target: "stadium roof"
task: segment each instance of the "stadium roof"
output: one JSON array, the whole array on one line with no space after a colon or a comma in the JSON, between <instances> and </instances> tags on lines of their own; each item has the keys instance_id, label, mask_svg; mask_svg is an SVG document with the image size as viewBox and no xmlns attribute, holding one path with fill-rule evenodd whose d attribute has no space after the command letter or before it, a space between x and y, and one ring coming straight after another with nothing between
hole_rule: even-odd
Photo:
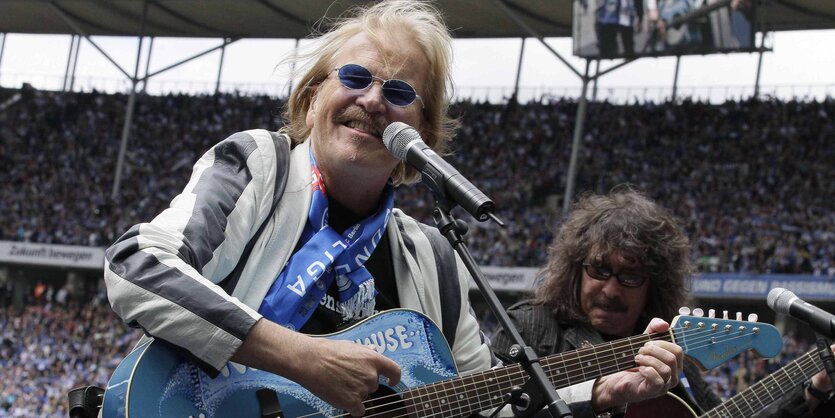
<instances>
[{"instance_id":1,"label":"stadium roof","mask_svg":"<svg viewBox=\"0 0 835 418\"><path fill-rule=\"evenodd\" d=\"M43 34L72 34L129 36L184 37L271 38L303 38L308 36L316 23L324 15L335 17L354 5L369 2L361 0L147 0L147 21L143 32L142 19L145 2L137 0L0 0L0 32ZM532 34L514 19L519 19L541 37L571 36L572 0L444 0L437 3L442 9L454 36L464 38L528 37ZM760 30L795 30L835 28L835 0L750 0L759 4Z\"/></svg>"}]
</instances>

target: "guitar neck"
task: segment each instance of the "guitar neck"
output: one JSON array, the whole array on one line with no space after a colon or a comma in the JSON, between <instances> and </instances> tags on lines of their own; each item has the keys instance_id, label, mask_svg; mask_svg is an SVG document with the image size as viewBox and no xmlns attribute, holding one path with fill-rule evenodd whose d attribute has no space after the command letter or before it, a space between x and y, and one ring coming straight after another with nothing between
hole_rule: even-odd
<instances>
[{"instance_id":1,"label":"guitar neck","mask_svg":"<svg viewBox=\"0 0 835 418\"><path fill-rule=\"evenodd\" d=\"M702 415L702 417L710 418L714 417L721 418L747 417L763 409L768 405L779 398L788 391L798 386L824 368L817 351L807 353L751 386L713 409Z\"/></svg>"},{"instance_id":2,"label":"guitar neck","mask_svg":"<svg viewBox=\"0 0 835 418\"><path fill-rule=\"evenodd\" d=\"M410 389L402 394L410 416L466 416L475 412L495 408L503 403L503 397L514 386L522 386L528 379L528 375L519 364L471 374L466 376ZM644 334L573 351L551 355L540 359L541 364L550 381L556 389L567 387L606 375L636 367L634 359L640 348L647 342L653 340L673 341L672 332L666 332L650 335Z\"/></svg>"}]
</instances>

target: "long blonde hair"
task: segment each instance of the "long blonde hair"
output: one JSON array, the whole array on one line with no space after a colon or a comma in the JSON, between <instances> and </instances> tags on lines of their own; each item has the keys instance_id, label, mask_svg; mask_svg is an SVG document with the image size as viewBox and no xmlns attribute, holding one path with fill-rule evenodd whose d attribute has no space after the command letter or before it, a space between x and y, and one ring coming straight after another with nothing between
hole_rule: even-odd
<instances>
[{"instance_id":1,"label":"long blonde hair","mask_svg":"<svg viewBox=\"0 0 835 418\"><path fill-rule=\"evenodd\" d=\"M422 97L424 104L422 115L421 133L423 140L439 154L443 155L459 122L448 115L449 103L453 93L453 86L450 70L452 56L451 37L437 9L428 2L395 0L377 3L367 7L362 6L351 10L347 16L336 19L328 32L318 37L308 50L286 60L301 65L303 74L289 98L284 110L284 117L288 124L281 130L292 138L295 144L305 141L310 133L305 120L317 87L325 80L333 69L333 59L348 40L360 33L365 33L374 44L381 46L387 42L385 35L395 32L406 32L429 61L429 74L424 75L427 82ZM417 180L419 172L401 162L391 174L395 184L411 183Z\"/></svg>"}]
</instances>

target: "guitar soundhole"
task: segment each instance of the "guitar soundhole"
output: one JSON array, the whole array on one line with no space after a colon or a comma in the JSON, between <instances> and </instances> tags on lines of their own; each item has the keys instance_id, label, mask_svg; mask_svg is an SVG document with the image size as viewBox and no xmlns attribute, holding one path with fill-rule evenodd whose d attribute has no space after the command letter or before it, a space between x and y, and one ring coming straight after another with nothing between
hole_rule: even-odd
<instances>
[{"instance_id":1,"label":"guitar soundhole","mask_svg":"<svg viewBox=\"0 0 835 418\"><path fill-rule=\"evenodd\" d=\"M403 417L406 411L404 402L398 393L392 389L384 385L380 385L377 391L370 395L368 400L364 402L366 410L364 417L385 418Z\"/></svg>"}]
</instances>

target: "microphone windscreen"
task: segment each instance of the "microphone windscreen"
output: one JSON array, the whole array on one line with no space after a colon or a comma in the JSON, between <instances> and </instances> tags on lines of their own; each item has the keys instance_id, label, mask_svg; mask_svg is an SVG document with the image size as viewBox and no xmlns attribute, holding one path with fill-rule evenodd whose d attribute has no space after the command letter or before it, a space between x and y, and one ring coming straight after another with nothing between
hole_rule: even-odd
<instances>
[{"instance_id":1,"label":"microphone windscreen","mask_svg":"<svg viewBox=\"0 0 835 418\"><path fill-rule=\"evenodd\" d=\"M387 126L383 133L383 142L386 147L397 159L405 161L407 152L407 145L415 139L421 140L419 133L412 127L402 122L393 122Z\"/></svg>"},{"instance_id":2,"label":"microphone windscreen","mask_svg":"<svg viewBox=\"0 0 835 418\"><path fill-rule=\"evenodd\" d=\"M776 312L782 314L789 314L789 307L792 301L796 296L794 293L786 289L777 287L771 290L767 296L767 303L770 308Z\"/></svg>"}]
</instances>

